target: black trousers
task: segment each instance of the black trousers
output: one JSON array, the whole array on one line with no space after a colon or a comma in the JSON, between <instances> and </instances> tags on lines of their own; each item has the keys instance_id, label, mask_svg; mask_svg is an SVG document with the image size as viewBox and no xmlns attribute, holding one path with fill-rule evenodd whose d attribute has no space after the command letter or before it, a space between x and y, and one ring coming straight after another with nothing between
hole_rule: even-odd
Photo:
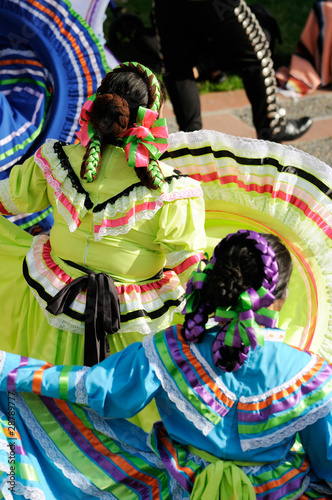
<instances>
[{"instance_id":1,"label":"black trousers","mask_svg":"<svg viewBox=\"0 0 332 500\"><path fill-rule=\"evenodd\" d=\"M252 107L253 122L259 137L268 139L272 132L278 132L282 120L276 100L276 83L271 55L266 38L255 17L243 0L155 0L153 12L164 68L164 79L180 129L184 131L190 131L202 128L199 92L191 69L198 63L197 58L203 44L207 38L212 42L214 53L218 58L222 70L235 70L241 73L247 95Z\"/></svg>"}]
</instances>

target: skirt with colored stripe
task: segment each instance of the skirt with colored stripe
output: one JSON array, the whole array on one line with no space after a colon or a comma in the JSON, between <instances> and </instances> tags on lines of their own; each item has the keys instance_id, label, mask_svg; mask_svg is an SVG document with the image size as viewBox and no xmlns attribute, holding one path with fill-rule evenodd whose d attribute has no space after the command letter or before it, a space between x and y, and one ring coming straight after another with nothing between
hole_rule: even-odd
<instances>
[{"instance_id":1,"label":"skirt with colored stripe","mask_svg":"<svg viewBox=\"0 0 332 500\"><path fill-rule=\"evenodd\" d=\"M189 452L186 446L174 442L167 434L161 423L156 425L154 431L150 436L129 422L121 419L104 419L91 409L77 404L70 404L63 400L34 395L0 392L0 498L23 498L55 500L63 499L78 500L98 498L108 500L189 500L193 487L199 487L208 500L229 500L235 496L220 497L218 483L222 483L221 478L210 475L209 461ZM331 499L331 490L324 493L322 485L317 491L313 487L308 460L302 450L288 454L285 460L264 465L250 464L241 467L253 486L257 499L263 500L316 499ZM228 486L228 491L232 491L233 475ZM213 492L213 496L206 496L206 488ZM201 478L205 478L203 486L199 483ZM235 498L245 498L241 494Z\"/></svg>"},{"instance_id":2,"label":"skirt with colored stripe","mask_svg":"<svg viewBox=\"0 0 332 500\"><path fill-rule=\"evenodd\" d=\"M224 462L224 465L232 465L232 470L230 474L223 474L222 468L218 469L214 467L220 460L216 457L191 446L188 447L180 444L171 438L161 422L156 422L149 438L150 447L163 462L167 470L188 493L194 492L191 498L198 499L219 500L244 499L254 498L248 492L247 482L243 477L243 472L249 480L253 488L253 493L257 500L289 500L314 498L324 500L332 499L332 488L325 481L319 481L311 469L308 458L299 442L288 453L284 459L263 464L251 462ZM240 476L238 469L242 471Z\"/></svg>"},{"instance_id":3,"label":"skirt with colored stripe","mask_svg":"<svg viewBox=\"0 0 332 500\"><path fill-rule=\"evenodd\" d=\"M163 466L162 462L146 445L146 434L140 429L126 421L104 420L91 410L59 400L26 394L22 396L14 393L9 393L11 403L14 413L8 411L8 395L3 392L0 396L0 498L51 500L86 500L95 498L109 500L180 500L190 497ZM15 419L15 430L13 430L13 419Z\"/></svg>"},{"instance_id":4,"label":"skirt with colored stripe","mask_svg":"<svg viewBox=\"0 0 332 500\"><path fill-rule=\"evenodd\" d=\"M57 364L83 364L85 321L86 290L79 293L65 312L55 316L46 310L47 303L60 289L86 273L69 265L57 257L51 249L48 236L44 235L33 237L12 224L4 218L0 216L0 236L1 274L0 301L7 306L2 308L2 333L0 337L0 349L25 356L41 359ZM134 341L141 341L145 334L155 333L166 328L172 323L181 320L181 311L184 306L184 290L176 273L171 270L167 270L148 281L136 283L115 283L120 302L121 328L116 334L107 336L111 354L119 351Z\"/></svg>"},{"instance_id":5,"label":"skirt with colored stripe","mask_svg":"<svg viewBox=\"0 0 332 500\"><path fill-rule=\"evenodd\" d=\"M0 63L1 67L0 96L2 114L0 118L0 179L6 179L14 164L21 163L30 156L49 138L56 138L65 142L73 143L76 137L75 133L79 128L79 118L81 109L86 98L95 92L109 68L102 48L97 37L89 26L71 7L70 3L65 0L38 0L0 0L0 42L1 50ZM53 223L52 212L50 208L34 214L23 214L10 217L11 221L34 234L49 231Z\"/></svg>"},{"instance_id":6,"label":"skirt with colored stripe","mask_svg":"<svg viewBox=\"0 0 332 500\"><path fill-rule=\"evenodd\" d=\"M164 156L168 164L201 181L205 199L208 252L228 233L244 228L277 234L292 253L294 268L289 287L289 296L281 312L279 326L287 331L286 342L301 348L317 352L332 363L332 169L321 161L292 147L259 140L238 138L213 131L197 131L199 132L171 134L170 147ZM2 222L0 230L1 279L0 294L1 304L8 304L3 313L3 323L6 327L0 341L1 349L58 363L81 363L83 358L82 323L74 319L68 324L64 318L46 318L43 302L32 287L28 287L22 273L22 261L32 245L31 235L24 236ZM174 316L181 310L184 290L175 283L176 275L164 273L163 279L132 285L117 284L122 308L122 327L119 334L112 336L111 352L120 350L133 340L141 340L140 336L130 339L129 332L150 333L148 323L154 323L154 331L162 330L181 318ZM53 287L51 275L59 262L53 261L45 271L43 288ZM63 265L62 269L69 280L76 277L80 272ZM78 298L75 313L82 313L82 301ZM33 273L34 263L27 264L29 274Z\"/></svg>"},{"instance_id":7,"label":"skirt with colored stripe","mask_svg":"<svg viewBox=\"0 0 332 500\"><path fill-rule=\"evenodd\" d=\"M171 134L170 147L165 156L166 161L176 168L202 182L206 209L206 230L208 238L208 253L228 233L244 228L277 234L292 253L294 269L289 288L289 296L281 312L279 326L287 331L286 342L318 353L332 363L332 193L332 169L317 159L292 147L253 139L243 139L211 131ZM0 349L57 363L82 363L84 325L78 320L46 316L44 302L33 287L28 287L22 272L23 260L35 241L47 249L47 240L43 243L43 236L33 239L1 218L0 228L1 283L0 301L7 306L2 308L3 332L0 338ZM154 322L155 331L164 329L172 323L181 322L181 311L184 290L175 283L176 275L167 273L161 279L133 285L116 284L120 295L122 327L119 334L111 336L111 352L118 351L133 341L141 340L141 334L150 333L148 324ZM58 277L54 271L60 263L55 259L46 259L49 267L40 270L43 277L43 290L51 290ZM61 263L61 269L69 280L78 276L80 272ZM26 263L30 275L46 262L38 262L36 256L33 261ZM82 313L83 296L75 305L77 314Z\"/></svg>"},{"instance_id":8,"label":"skirt with colored stripe","mask_svg":"<svg viewBox=\"0 0 332 500\"><path fill-rule=\"evenodd\" d=\"M240 138L213 131L199 131L188 133L181 132L170 135L170 147L163 156L164 161L182 172L201 181L205 200L206 214L206 230L208 238L208 253L227 234L243 228L278 235L291 253L294 267L289 287L289 296L280 314L279 327L286 330L286 342L297 347L319 353L332 364L332 169L320 160L291 146L264 141Z\"/></svg>"}]
</instances>

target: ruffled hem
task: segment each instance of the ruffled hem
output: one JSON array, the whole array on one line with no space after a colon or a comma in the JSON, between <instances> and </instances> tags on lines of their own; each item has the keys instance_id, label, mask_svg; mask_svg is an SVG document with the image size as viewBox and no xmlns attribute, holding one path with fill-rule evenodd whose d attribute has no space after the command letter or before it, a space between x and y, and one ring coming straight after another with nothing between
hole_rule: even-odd
<instances>
[{"instance_id":1,"label":"ruffled hem","mask_svg":"<svg viewBox=\"0 0 332 500\"><path fill-rule=\"evenodd\" d=\"M99 498L107 498L110 500L114 499L113 494L105 492L105 494L90 482L87 477L83 474L67 459L41 427L29 408L27 404L21 396L18 394L16 399L18 410L30 434L39 444L41 450L52 464L71 482L74 487L79 489L83 494Z\"/></svg>"},{"instance_id":2,"label":"ruffled hem","mask_svg":"<svg viewBox=\"0 0 332 500\"><path fill-rule=\"evenodd\" d=\"M121 325L119 333L137 332L143 335L154 333L167 327L172 323L173 316L184 308L184 290L176 273L171 270L166 270L159 279L139 283L125 284L115 283L120 303ZM42 235L34 238L32 245L26 256L26 260L23 269L25 278L33 294L38 302L50 325L59 329L79 334L84 334L84 316L86 301L86 290L79 294L70 306L67 314L63 313L55 316L46 310L47 302L52 298L65 286L70 283L78 276L83 276L85 272L77 271L64 262L61 266L54 260L48 236Z\"/></svg>"},{"instance_id":3,"label":"ruffled hem","mask_svg":"<svg viewBox=\"0 0 332 500\"><path fill-rule=\"evenodd\" d=\"M53 190L56 199L58 211L68 225L70 232L75 231L80 225L82 220L91 206L86 207L88 197L88 193L84 192L78 192L77 188L73 185L73 181L68 169L64 167L65 158L61 154L61 149L56 152L57 148L58 142L54 140L50 140L35 153L35 162L42 170L48 183Z\"/></svg>"},{"instance_id":4,"label":"ruffled hem","mask_svg":"<svg viewBox=\"0 0 332 500\"><path fill-rule=\"evenodd\" d=\"M27 24L29 32L33 32L35 36L30 36L29 41L38 56L47 63L51 58L53 74L52 79L55 83L49 112L52 116L47 119L45 127L37 138L39 143L43 143L46 137L56 137L65 141L73 142L77 128L81 109L86 98L95 92L103 77L109 69L106 60L102 47L89 25L71 8L69 1L59 0L55 3L49 0L42 0L35 2L28 0L12 1L0 0L2 14L17 17L16 26Z\"/></svg>"},{"instance_id":5,"label":"ruffled hem","mask_svg":"<svg viewBox=\"0 0 332 500\"><path fill-rule=\"evenodd\" d=\"M11 195L9 182L9 178L5 179L0 181L0 212L1 214L6 216L13 215L17 215L22 213L16 206L13 200Z\"/></svg>"},{"instance_id":6,"label":"ruffled hem","mask_svg":"<svg viewBox=\"0 0 332 500\"><path fill-rule=\"evenodd\" d=\"M197 180L201 181L206 207L206 232L212 248L228 231L246 228L262 232L271 232L279 236L289 249L293 257L294 271L291 279L289 299L281 312L279 326L287 330L286 342L304 349L317 352L332 364L332 231L331 227L332 213L331 193L332 185L332 172L329 166L310 155L295 148L266 141L239 138L212 131L199 131L188 133L181 132L170 135L170 147L162 157L168 164ZM303 295L303 304L308 304L300 321L293 317L291 310L292 295L298 299L299 289Z\"/></svg>"},{"instance_id":7,"label":"ruffled hem","mask_svg":"<svg viewBox=\"0 0 332 500\"><path fill-rule=\"evenodd\" d=\"M11 46L8 38L8 48L1 47L1 69L0 98L2 115L0 121L1 134L0 155L0 172L4 175L4 170L8 174L11 167L27 154L32 144L41 131L44 123L49 99L49 90L53 86L47 70L43 67L38 57L33 51ZM4 42L4 36L1 41Z\"/></svg>"}]
</instances>

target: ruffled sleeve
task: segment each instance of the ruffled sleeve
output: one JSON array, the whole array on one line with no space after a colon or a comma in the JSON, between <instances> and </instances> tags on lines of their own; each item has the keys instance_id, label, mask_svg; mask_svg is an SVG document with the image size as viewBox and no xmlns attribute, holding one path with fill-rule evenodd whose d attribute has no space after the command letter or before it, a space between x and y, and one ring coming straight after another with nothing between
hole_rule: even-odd
<instances>
[{"instance_id":1,"label":"ruffled sleeve","mask_svg":"<svg viewBox=\"0 0 332 500\"><path fill-rule=\"evenodd\" d=\"M33 157L28 159L21 165L17 165L12 168L9 178L0 181L0 213L4 215L16 215L22 213L33 213L47 208L50 204L47 192L47 183L45 177L40 169L36 164Z\"/></svg>"},{"instance_id":2,"label":"ruffled sleeve","mask_svg":"<svg viewBox=\"0 0 332 500\"><path fill-rule=\"evenodd\" d=\"M206 238L204 226L205 214L204 201L202 197L196 197L179 200L178 201L164 204L160 212L159 221L159 229L156 236L155 243L159 244L166 258L166 262L165 267L173 269L179 277L182 284L186 283L189 278L191 273L203 256L204 250L206 246Z\"/></svg>"}]
</instances>

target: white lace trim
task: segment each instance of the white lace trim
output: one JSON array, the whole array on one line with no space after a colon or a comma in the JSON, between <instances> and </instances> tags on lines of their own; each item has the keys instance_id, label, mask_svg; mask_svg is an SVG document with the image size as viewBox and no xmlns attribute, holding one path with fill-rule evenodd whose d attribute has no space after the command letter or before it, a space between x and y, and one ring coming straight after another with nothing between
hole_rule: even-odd
<instances>
[{"instance_id":1,"label":"white lace trim","mask_svg":"<svg viewBox=\"0 0 332 500\"><path fill-rule=\"evenodd\" d=\"M1 350L0 351L0 374L3 368L3 366L5 362L6 356L6 352Z\"/></svg>"},{"instance_id":2,"label":"white lace trim","mask_svg":"<svg viewBox=\"0 0 332 500\"><path fill-rule=\"evenodd\" d=\"M10 468L9 465L3 462L0 462L0 471L8 473L10 472ZM2 444L0 449L4 450L4 452L5 450L6 452L5 447L8 448L7 443L3 446Z\"/></svg>"},{"instance_id":3,"label":"white lace trim","mask_svg":"<svg viewBox=\"0 0 332 500\"><path fill-rule=\"evenodd\" d=\"M89 367L83 367L83 368L79 370L76 372L75 385L75 399L76 403L86 405L88 404L88 395L87 393L85 384L87 375L91 368Z\"/></svg>"},{"instance_id":4,"label":"white lace trim","mask_svg":"<svg viewBox=\"0 0 332 500\"><path fill-rule=\"evenodd\" d=\"M58 449L40 425L21 396L17 394L16 404L20 412L21 416L32 435L39 444L41 448L54 465L54 466L58 468L66 478L70 480L74 487L80 489L84 494L107 500L116 500L116 497L112 494L108 492L104 492L100 490L92 484L89 481Z\"/></svg>"},{"instance_id":5,"label":"white lace trim","mask_svg":"<svg viewBox=\"0 0 332 500\"><path fill-rule=\"evenodd\" d=\"M294 500L300 498L300 497L307 489L310 482L310 476L306 475L304 478L299 491L287 500ZM259 475L260 471L264 466L258 465L260 466L239 466L240 469L247 475L251 475L255 476Z\"/></svg>"},{"instance_id":6,"label":"white lace trim","mask_svg":"<svg viewBox=\"0 0 332 500\"><path fill-rule=\"evenodd\" d=\"M129 218L127 223L118 227L113 228L111 227L102 226L97 233L94 233L94 237L95 241L100 241L104 237L108 235L111 236L117 236L121 234L127 234L132 227L140 220L150 220L154 217L158 210L162 207L163 203L156 202L156 208L153 210L148 210L142 211L137 214L136 213ZM95 213L94 215L94 224L96 227Z\"/></svg>"},{"instance_id":7,"label":"white lace trim","mask_svg":"<svg viewBox=\"0 0 332 500\"><path fill-rule=\"evenodd\" d=\"M198 349L193 343L189 343L189 346L192 353L204 368L223 393L230 399L235 402L237 399L235 393L231 392L224 383L218 375L203 356Z\"/></svg>"},{"instance_id":8,"label":"white lace trim","mask_svg":"<svg viewBox=\"0 0 332 500\"><path fill-rule=\"evenodd\" d=\"M153 463L156 468L161 469L165 468L162 461L159 458L153 451L149 452L145 452L127 443L120 439L106 423L106 420L112 421L112 419L105 419L100 416L97 412L90 408L86 409L93 424L95 429L105 435L109 437L121 445L125 451L131 454L138 454L151 463Z\"/></svg>"},{"instance_id":9,"label":"white lace trim","mask_svg":"<svg viewBox=\"0 0 332 500\"><path fill-rule=\"evenodd\" d=\"M316 363L318 359L316 355L311 354L311 358L309 362L305 367L294 375L291 379L284 383L266 392L259 395L246 397L241 396L239 400L242 403L255 403L260 401L264 401L272 395L280 392L286 390L307 373L311 370Z\"/></svg>"},{"instance_id":10,"label":"white lace trim","mask_svg":"<svg viewBox=\"0 0 332 500\"><path fill-rule=\"evenodd\" d=\"M38 158L36 153L35 156L35 162L43 171L46 179L51 188L53 189L56 200L57 209L60 214L68 225L70 231L72 232L76 230L78 226L65 206L58 200L62 194L66 196L77 212L80 219L84 218L87 212L84 203L87 195L80 193L74 188L66 170L62 166L57 154L54 151L54 144L58 141L54 140L50 140L42 146L42 153L45 158Z\"/></svg>"},{"instance_id":11,"label":"white lace trim","mask_svg":"<svg viewBox=\"0 0 332 500\"><path fill-rule=\"evenodd\" d=\"M164 315L159 318L155 320L151 320L151 322L147 322L145 318L138 318L132 321L122 323L118 333L137 332L145 336L156 333L168 327L172 322L174 314L181 312L183 309L185 304L185 300L183 300L180 305L175 308L168 310Z\"/></svg>"},{"instance_id":12,"label":"white lace trim","mask_svg":"<svg viewBox=\"0 0 332 500\"><path fill-rule=\"evenodd\" d=\"M247 475L253 474L251 475L257 475L261 469L263 467L260 465L255 465L253 466L239 466L243 472Z\"/></svg>"},{"instance_id":13,"label":"white lace trim","mask_svg":"<svg viewBox=\"0 0 332 500\"><path fill-rule=\"evenodd\" d=\"M304 216L300 211L293 208L290 203L280 201L264 196L253 196L244 190L218 185L211 182L210 186L203 185L204 197L212 199L222 199L224 203L235 202L242 206L244 211L246 206L262 212L280 221L292 230L298 237L302 247L312 253L320 269L321 280L325 282L320 286L325 287L330 309L328 324L318 351L328 362L332 364L332 315L331 311L332 295L331 243L321 227L316 223ZM271 157L278 159L282 165L291 165L300 170L311 174L325 183L328 188L332 188L332 172L330 167L316 158L289 145L283 145L261 140L240 138L213 131L204 130L190 133L178 132L169 136L170 147L168 151L175 151L190 147L196 150L205 146L211 147L213 151L228 150L238 156L250 159L265 159ZM310 195L317 201L317 205L309 208L318 211L325 221L327 226L332 215L332 204L327 195L308 180L298 177L291 172L277 172L275 167L268 165L265 160L262 172L267 174L275 185L279 182L288 183L290 189L297 188L306 200ZM189 154L176 158L168 158L167 163L185 174L200 171L205 174L207 169L222 170L226 173L234 172L234 168L239 170L248 176L253 170L250 165L240 165L236 159L224 157L215 158L211 152L201 156L193 156Z\"/></svg>"},{"instance_id":14,"label":"white lace trim","mask_svg":"<svg viewBox=\"0 0 332 500\"><path fill-rule=\"evenodd\" d=\"M182 311L185 304L185 299L176 307L172 308L167 311L159 318L149 321L142 317L122 323L118 332L121 333L136 332L145 335L155 333L168 327L172 321L174 315ZM46 310L46 303L33 288L30 288L40 307L46 318L49 325L60 330L67 331L84 336L85 330L85 326L84 322L80 322L64 314L62 314L55 316ZM144 309L143 305L140 309Z\"/></svg>"},{"instance_id":15,"label":"white lace trim","mask_svg":"<svg viewBox=\"0 0 332 500\"><path fill-rule=\"evenodd\" d=\"M332 399L325 403L325 404L313 409L303 416L291 423L271 434L266 435L260 438L246 439L240 439L240 444L243 451L246 451L259 448L268 448L272 445L280 443L280 442L293 436L298 432L313 424L320 419L325 417L332 409Z\"/></svg>"},{"instance_id":16,"label":"white lace trim","mask_svg":"<svg viewBox=\"0 0 332 500\"><path fill-rule=\"evenodd\" d=\"M147 357L151 365L155 370L156 374L169 398L176 406L181 413L198 429L206 436L214 427L214 425L201 415L183 396L177 387L176 383L170 376L160 359L153 343L153 335L143 338L143 345Z\"/></svg>"},{"instance_id":17,"label":"white lace trim","mask_svg":"<svg viewBox=\"0 0 332 500\"><path fill-rule=\"evenodd\" d=\"M294 500L299 499L302 495L307 489L309 485L310 481L310 477L308 476L306 476L303 480L301 487L301 489L293 496L288 499L290 500Z\"/></svg>"},{"instance_id":18,"label":"white lace trim","mask_svg":"<svg viewBox=\"0 0 332 500\"><path fill-rule=\"evenodd\" d=\"M8 213L14 215L22 214L23 212L17 208L17 207L11 195L9 178L5 179L0 181L0 200L3 204Z\"/></svg>"},{"instance_id":19,"label":"white lace trim","mask_svg":"<svg viewBox=\"0 0 332 500\"><path fill-rule=\"evenodd\" d=\"M198 252L190 252L186 251L182 251L169 253L170 254L166 254L166 262L165 267L169 267L172 268L178 265L188 259L192 256L194 256L198 254Z\"/></svg>"},{"instance_id":20,"label":"white lace trim","mask_svg":"<svg viewBox=\"0 0 332 500\"><path fill-rule=\"evenodd\" d=\"M101 227L98 233L95 233L94 237L96 241L100 241L104 236L108 235L115 236L121 234L125 234L134 226L137 221L145 219L148 220L152 219L165 202L170 202L179 199L192 198L204 196L199 182L189 178L183 177L181 178L175 178L169 183L165 184L161 195L157 197L154 193L144 186L137 186L127 195L120 198L113 204L109 203L106 206L101 212L93 214L93 220L95 225L101 225L103 220L112 219L118 213L125 213L132 206L135 211L135 202L143 201L145 198L148 203L152 200L156 202L156 208L151 210L145 210L132 216L125 225L115 228ZM35 156L35 160L38 165L43 171L48 184L52 187L56 200L57 210L67 224L70 232L74 232L78 228L78 223L74 221L72 215L59 199L63 193L75 209L81 221L87 213L84 203L86 199L86 195L77 191L68 176L68 172L63 168L54 149L55 140L49 140L42 148L42 152L46 159L40 159Z\"/></svg>"},{"instance_id":21,"label":"white lace trim","mask_svg":"<svg viewBox=\"0 0 332 500\"><path fill-rule=\"evenodd\" d=\"M35 487L31 487L23 485L19 482L19 476L15 475L15 484L14 491L15 495L20 495L27 499L36 500L45 500L45 496L42 490ZM8 456L9 454L8 441L0 439L0 450L3 450ZM7 482L7 478L5 478L1 486L0 491L4 494L4 498L10 498L7 494L11 495L11 491L2 491L5 484L8 489ZM0 462L0 470L9 474L10 470L9 464L5 464L4 462ZM1 413L7 420L7 417L2 411ZM1 372L2 367L1 365L0 370Z\"/></svg>"},{"instance_id":22,"label":"white lace trim","mask_svg":"<svg viewBox=\"0 0 332 500\"><path fill-rule=\"evenodd\" d=\"M1 450L5 451L7 455L9 454L8 443L7 439L6 441L1 439L0 442L0 450ZM6 415L5 418L7 418ZM8 468L9 470L9 467Z\"/></svg>"},{"instance_id":23,"label":"white lace trim","mask_svg":"<svg viewBox=\"0 0 332 500\"><path fill-rule=\"evenodd\" d=\"M85 326L84 322L80 322L69 317L64 314L62 314L55 316L46 310L46 305L45 301L41 298L33 288L30 289L37 301L46 318L49 325L60 330L82 335L84 335L85 330Z\"/></svg>"},{"instance_id":24,"label":"white lace trim","mask_svg":"<svg viewBox=\"0 0 332 500\"><path fill-rule=\"evenodd\" d=\"M199 197L203 195L202 188L193 188L191 189L174 190L168 194L162 193L161 196L155 199L151 195L145 200L148 202L155 201L155 208L143 210L139 212L136 212L136 204L133 205L133 214L126 223L118 227L113 227L101 226L98 232L93 235L97 242L107 235L116 236L120 234L126 234L139 220L151 220L162 207L165 202L171 202L180 199L185 199ZM94 226L100 226L104 220L109 220L113 218L112 214L112 205L108 203L103 211L93 214L93 218ZM134 190L131 194L135 194L134 202L139 201ZM125 208L122 213L125 213Z\"/></svg>"},{"instance_id":25,"label":"white lace trim","mask_svg":"<svg viewBox=\"0 0 332 500\"><path fill-rule=\"evenodd\" d=\"M114 218L117 213L126 213L131 206L138 202L146 201L165 202L173 201L180 198L190 198L203 196L203 192L199 182L189 177L175 178L169 183L165 183L160 194L160 191L151 191L146 187L141 185L134 188L130 193L119 198L113 203L108 203L104 209L96 215L96 221L100 223L105 218Z\"/></svg>"},{"instance_id":26,"label":"white lace trim","mask_svg":"<svg viewBox=\"0 0 332 500\"><path fill-rule=\"evenodd\" d=\"M172 497L173 500L189 500L190 498L190 493L183 489L176 479L169 474L168 473L169 479L169 484L170 490Z\"/></svg>"},{"instance_id":27,"label":"white lace trim","mask_svg":"<svg viewBox=\"0 0 332 500\"><path fill-rule=\"evenodd\" d=\"M326 485L319 483L312 482L311 485L315 492L318 492L325 495L331 495L332 493L332 483L328 481L324 481L326 482Z\"/></svg>"},{"instance_id":28,"label":"white lace trim","mask_svg":"<svg viewBox=\"0 0 332 500\"><path fill-rule=\"evenodd\" d=\"M23 484L16 479L15 480L15 485L14 490L15 498L18 496L23 496L25 499L30 500L47 500L43 491L42 490L35 487L31 487L23 485ZM17 475L16 478L18 477Z\"/></svg>"}]
</instances>

